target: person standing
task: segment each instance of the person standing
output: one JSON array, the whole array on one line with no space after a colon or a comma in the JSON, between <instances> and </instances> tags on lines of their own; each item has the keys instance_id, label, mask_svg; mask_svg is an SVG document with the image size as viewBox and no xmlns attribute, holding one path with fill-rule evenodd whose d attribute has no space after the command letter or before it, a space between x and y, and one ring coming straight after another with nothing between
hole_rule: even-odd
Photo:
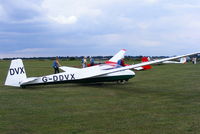
<instances>
[{"instance_id":1,"label":"person standing","mask_svg":"<svg viewBox=\"0 0 200 134\"><path fill-rule=\"evenodd\" d=\"M192 59L193 64L196 64L197 59L198 58L194 57Z\"/></svg>"},{"instance_id":2,"label":"person standing","mask_svg":"<svg viewBox=\"0 0 200 134\"><path fill-rule=\"evenodd\" d=\"M88 67L87 66L87 59L84 55L84 57L81 62L82 64L82 68Z\"/></svg>"},{"instance_id":3,"label":"person standing","mask_svg":"<svg viewBox=\"0 0 200 134\"><path fill-rule=\"evenodd\" d=\"M52 65L53 69L54 67L54 71L55 75L57 73L59 73L59 66L61 66L59 62L58 58L57 56Z\"/></svg>"},{"instance_id":4,"label":"person standing","mask_svg":"<svg viewBox=\"0 0 200 134\"><path fill-rule=\"evenodd\" d=\"M122 59L118 60L117 64L121 66L125 66L124 59L125 58L120 58Z\"/></svg>"},{"instance_id":5,"label":"person standing","mask_svg":"<svg viewBox=\"0 0 200 134\"><path fill-rule=\"evenodd\" d=\"M94 59L91 55L90 58L90 66L94 66Z\"/></svg>"}]
</instances>

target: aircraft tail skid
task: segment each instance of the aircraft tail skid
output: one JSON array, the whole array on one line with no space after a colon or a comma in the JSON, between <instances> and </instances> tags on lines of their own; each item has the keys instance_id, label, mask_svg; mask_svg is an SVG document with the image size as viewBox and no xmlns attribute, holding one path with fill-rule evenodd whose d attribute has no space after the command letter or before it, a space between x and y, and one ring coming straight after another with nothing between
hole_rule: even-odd
<instances>
[{"instance_id":1,"label":"aircraft tail skid","mask_svg":"<svg viewBox=\"0 0 200 134\"><path fill-rule=\"evenodd\" d=\"M21 59L15 59L17 60L12 60L10 66L9 70L8 71L7 77L5 83L5 85L11 86L20 87L22 81L26 80L27 78L25 70L23 63Z\"/></svg>"}]
</instances>

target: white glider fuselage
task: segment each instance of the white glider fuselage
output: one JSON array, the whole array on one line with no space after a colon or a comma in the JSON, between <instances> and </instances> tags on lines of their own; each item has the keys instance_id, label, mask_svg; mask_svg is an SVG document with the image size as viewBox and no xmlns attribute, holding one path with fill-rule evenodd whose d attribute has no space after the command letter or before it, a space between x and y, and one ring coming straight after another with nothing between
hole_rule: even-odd
<instances>
[{"instance_id":1,"label":"white glider fuselage","mask_svg":"<svg viewBox=\"0 0 200 134\"><path fill-rule=\"evenodd\" d=\"M20 86L33 85L44 84L48 84L65 83L86 83L105 82L109 82L123 80L128 80L136 75L135 74L133 71L129 70L120 71L107 74L99 75L97 76L95 72L98 72L99 70L99 64L98 66L94 66L86 68L80 69L74 69L74 71L70 70L65 72L49 75L44 76L40 77L34 77L33 76L32 81L22 81L20 84Z\"/></svg>"},{"instance_id":2,"label":"white glider fuselage","mask_svg":"<svg viewBox=\"0 0 200 134\"><path fill-rule=\"evenodd\" d=\"M105 64L93 66L85 68L81 68L65 67L60 67L61 69L65 71L65 72L38 77L31 77L27 78L25 69L23 63L21 59L16 59L18 60L12 60L11 62L10 69L9 67L7 78L5 82L5 85L18 87L22 86L21 87L29 85L49 84L64 83L83 83L102 82L109 82L114 81L127 80L135 76L135 74L133 71L129 70L118 71L110 72L110 70L118 68L121 68L121 66L114 66Z\"/></svg>"}]
</instances>

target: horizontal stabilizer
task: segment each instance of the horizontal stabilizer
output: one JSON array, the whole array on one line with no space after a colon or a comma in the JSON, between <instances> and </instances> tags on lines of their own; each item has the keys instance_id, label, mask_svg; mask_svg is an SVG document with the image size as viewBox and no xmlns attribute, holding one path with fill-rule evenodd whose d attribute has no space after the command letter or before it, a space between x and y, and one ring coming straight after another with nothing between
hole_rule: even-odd
<instances>
[{"instance_id":1,"label":"horizontal stabilizer","mask_svg":"<svg viewBox=\"0 0 200 134\"><path fill-rule=\"evenodd\" d=\"M137 67L133 69L139 71L145 69L142 67Z\"/></svg>"},{"instance_id":2,"label":"horizontal stabilizer","mask_svg":"<svg viewBox=\"0 0 200 134\"><path fill-rule=\"evenodd\" d=\"M38 80L38 77L29 77L31 78L27 78L20 83L20 85L24 85L34 81Z\"/></svg>"}]
</instances>

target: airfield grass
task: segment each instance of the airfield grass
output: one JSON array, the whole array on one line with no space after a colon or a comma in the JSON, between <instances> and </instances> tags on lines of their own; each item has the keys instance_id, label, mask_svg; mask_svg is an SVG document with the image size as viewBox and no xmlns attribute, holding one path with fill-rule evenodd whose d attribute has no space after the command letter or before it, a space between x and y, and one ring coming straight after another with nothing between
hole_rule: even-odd
<instances>
[{"instance_id":1,"label":"airfield grass","mask_svg":"<svg viewBox=\"0 0 200 134\"><path fill-rule=\"evenodd\" d=\"M68 84L37 86L28 87L24 89L4 86L4 82L6 77L10 61L0 61L0 134L196 134L200 133L200 64L192 65L191 63L178 65L176 64L160 65L156 65L150 70L136 72L136 77L132 79L127 83L123 85L114 83L92 84ZM53 69L51 67L52 61L48 60L25 60L24 63L28 77L45 75L53 73ZM61 61L62 65L78 66L81 61Z\"/></svg>"}]
</instances>

